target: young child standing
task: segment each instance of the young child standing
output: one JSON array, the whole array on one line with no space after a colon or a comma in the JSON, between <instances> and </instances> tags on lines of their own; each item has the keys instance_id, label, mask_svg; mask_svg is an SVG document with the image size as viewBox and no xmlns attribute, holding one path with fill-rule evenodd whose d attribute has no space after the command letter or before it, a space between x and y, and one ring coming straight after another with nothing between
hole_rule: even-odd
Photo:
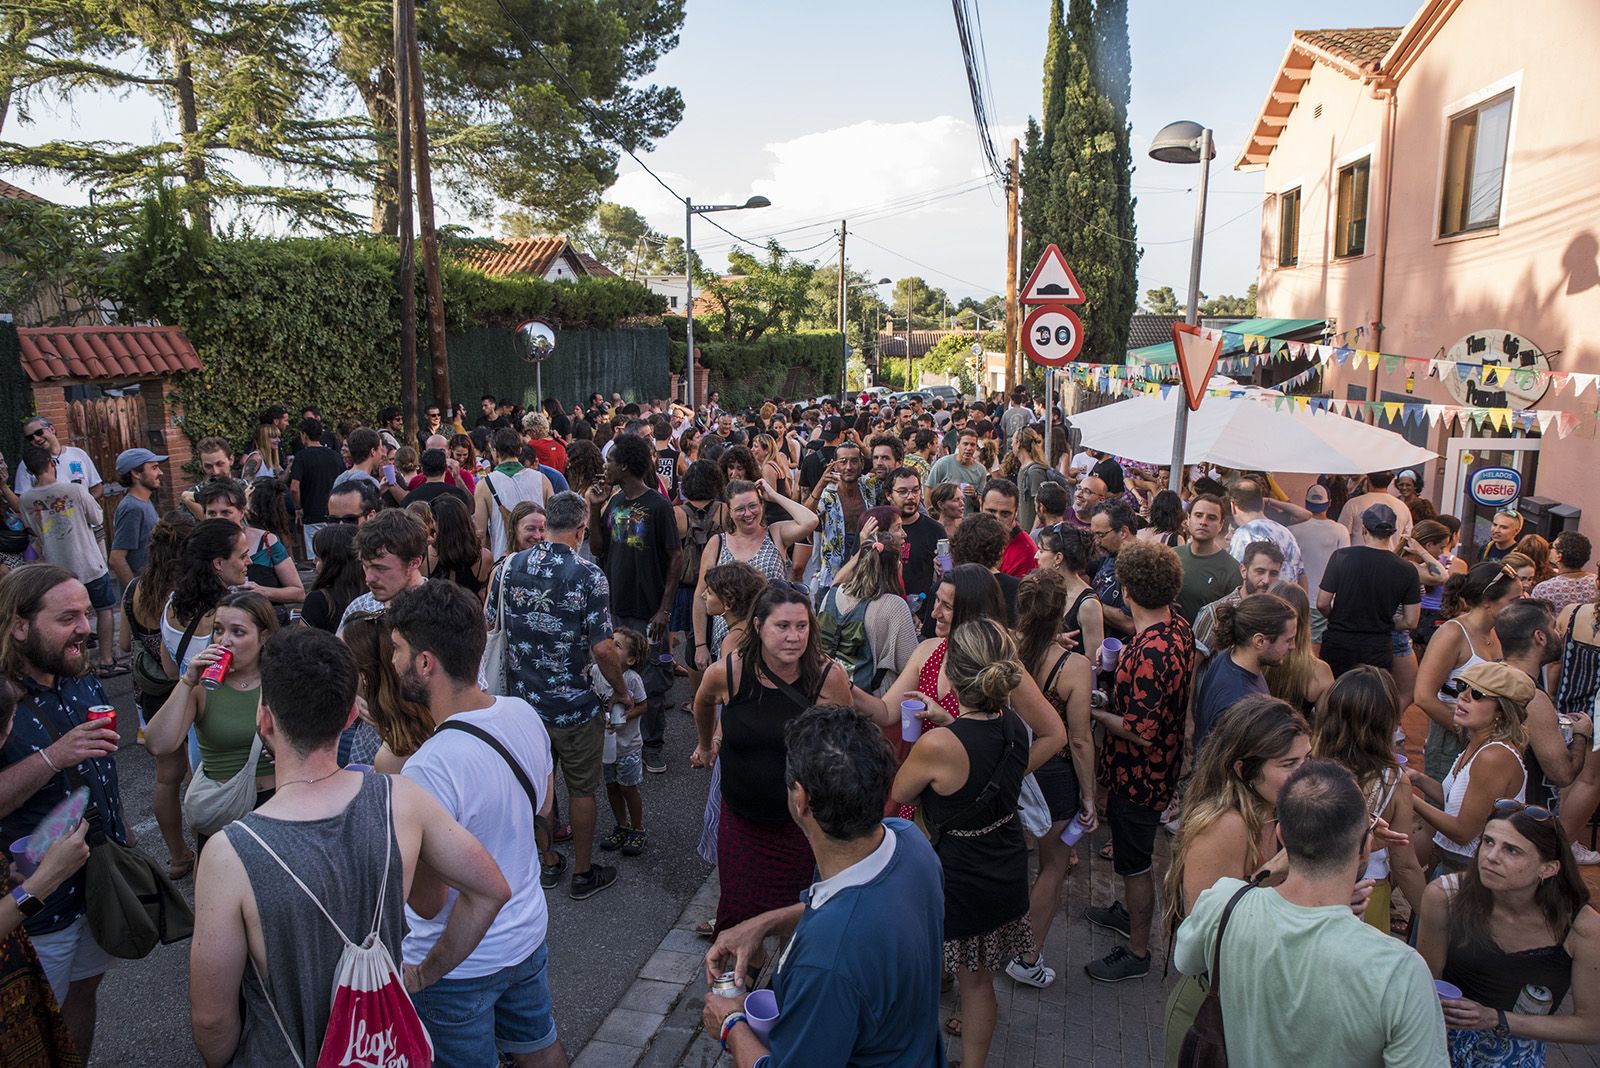
<instances>
[{"instance_id":1,"label":"young child standing","mask_svg":"<svg viewBox=\"0 0 1600 1068\"><path fill-rule=\"evenodd\" d=\"M606 709L607 720L603 760L603 778L615 823L614 829L599 842L604 851L621 851L624 856L636 856L643 852L647 840L643 822L641 784L643 779L642 736L639 720L647 708L647 693L638 670L650 651L646 636L634 630L621 628L614 632L613 641L625 666L623 679L635 706L620 725L614 723L611 714L613 690L594 664L590 669L591 683Z\"/></svg>"}]
</instances>

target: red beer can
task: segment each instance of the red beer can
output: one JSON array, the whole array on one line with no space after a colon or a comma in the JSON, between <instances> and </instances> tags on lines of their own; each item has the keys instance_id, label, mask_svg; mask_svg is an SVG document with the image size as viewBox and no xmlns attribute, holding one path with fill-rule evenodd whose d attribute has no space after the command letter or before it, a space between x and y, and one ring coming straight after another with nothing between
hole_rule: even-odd
<instances>
[{"instance_id":1,"label":"red beer can","mask_svg":"<svg viewBox=\"0 0 1600 1068\"><path fill-rule=\"evenodd\" d=\"M231 650L225 647L219 647L217 660L206 667L200 678L201 686L208 690L216 690L221 686L231 665L233 657Z\"/></svg>"},{"instance_id":2,"label":"red beer can","mask_svg":"<svg viewBox=\"0 0 1600 1068\"><path fill-rule=\"evenodd\" d=\"M104 721L104 726L114 731L116 730L116 710L114 706L108 705L97 705L90 707L86 714L86 720L91 721Z\"/></svg>"}]
</instances>

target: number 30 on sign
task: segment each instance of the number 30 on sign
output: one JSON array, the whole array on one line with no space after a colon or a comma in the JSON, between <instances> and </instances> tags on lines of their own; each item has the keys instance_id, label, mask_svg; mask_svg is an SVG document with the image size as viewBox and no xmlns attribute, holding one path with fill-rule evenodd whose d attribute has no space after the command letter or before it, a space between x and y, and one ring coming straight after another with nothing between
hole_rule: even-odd
<instances>
[{"instance_id":1,"label":"number 30 on sign","mask_svg":"<svg viewBox=\"0 0 1600 1068\"><path fill-rule=\"evenodd\" d=\"M1083 346L1083 330L1081 322L1071 309L1055 305L1045 305L1035 309L1025 319L1022 330L1024 347L1033 363L1048 367L1061 367L1077 357Z\"/></svg>"}]
</instances>

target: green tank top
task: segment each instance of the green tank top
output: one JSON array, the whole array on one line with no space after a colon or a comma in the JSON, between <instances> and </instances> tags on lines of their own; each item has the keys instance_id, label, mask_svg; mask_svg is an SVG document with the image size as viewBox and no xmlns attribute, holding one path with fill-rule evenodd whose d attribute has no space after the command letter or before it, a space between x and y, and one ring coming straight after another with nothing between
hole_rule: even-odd
<instances>
[{"instance_id":1,"label":"green tank top","mask_svg":"<svg viewBox=\"0 0 1600 1068\"><path fill-rule=\"evenodd\" d=\"M229 780L244 767L256 734L256 717L260 699L260 687L244 691L223 686L206 694L205 714L196 722L196 734L202 758L202 769L207 778L221 782ZM258 776L272 771L272 759L264 750L257 765Z\"/></svg>"}]
</instances>

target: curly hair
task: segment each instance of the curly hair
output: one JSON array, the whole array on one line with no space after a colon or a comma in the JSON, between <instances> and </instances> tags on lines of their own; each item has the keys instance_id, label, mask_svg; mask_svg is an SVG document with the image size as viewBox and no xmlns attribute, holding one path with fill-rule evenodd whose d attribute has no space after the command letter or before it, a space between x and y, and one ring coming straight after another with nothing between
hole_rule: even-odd
<instances>
[{"instance_id":1,"label":"curly hair","mask_svg":"<svg viewBox=\"0 0 1600 1068\"><path fill-rule=\"evenodd\" d=\"M1124 588L1126 599L1139 607L1154 610L1172 603L1182 586L1183 572L1179 558L1173 549L1155 542L1136 541L1122 547L1115 559L1115 576L1118 583Z\"/></svg>"},{"instance_id":2,"label":"curly hair","mask_svg":"<svg viewBox=\"0 0 1600 1068\"><path fill-rule=\"evenodd\" d=\"M140 621L157 619L168 596L175 586L184 545L197 522L187 509L177 508L164 515L153 529L146 564L136 580L131 608Z\"/></svg>"},{"instance_id":3,"label":"curly hair","mask_svg":"<svg viewBox=\"0 0 1600 1068\"><path fill-rule=\"evenodd\" d=\"M766 578L751 565L740 561L735 561L725 564L714 565L706 573L705 583L723 604L727 614L736 619L743 619L747 616L757 597L766 586Z\"/></svg>"},{"instance_id":4,"label":"curly hair","mask_svg":"<svg viewBox=\"0 0 1600 1068\"><path fill-rule=\"evenodd\" d=\"M604 461L599 447L592 441L573 441L567 445L567 466L564 474L574 492L583 493L604 472Z\"/></svg>"},{"instance_id":5,"label":"curly hair","mask_svg":"<svg viewBox=\"0 0 1600 1068\"><path fill-rule=\"evenodd\" d=\"M1025 667L1032 668L1053 644L1062 628L1068 601L1068 583L1061 571L1037 569L1022 579L1017 594L1017 629L1019 658Z\"/></svg>"},{"instance_id":6,"label":"curly hair","mask_svg":"<svg viewBox=\"0 0 1600 1068\"><path fill-rule=\"evenodd\" d=\"M762 468L748 447L741 445L731 445L721 451L717 461L718 466L725 480L730 483L738 481L754 482L761 477ZM742 472L741 476L735 477L730 469L737 464Z\"/></svg>"},{"instance_id":7,"label":"curly hair","mask_svg":"<svg viewBox=\"0 0 1600 1068\"><path fill-rule=\"evenodd\" d=\"M955 564L974 563L990 569L999 565L1011 535L995 517L981 512L965 517L952 537L950 549L952 559Z\"/></svg>"},{"instance_id":8,"label":"curly hair","mask_svg":"<svg viewBox=\"0 0 1600 1068\"><path fill-rule=\"evenodd\" d=\"M209 519L196 524L185 544L173 593L173 613L177 622L185 624L213 610L217 603L231 591L216 573L215 563L235 553L246 535L236 523L221 519Z\"/></svg>"}]
</instances>

